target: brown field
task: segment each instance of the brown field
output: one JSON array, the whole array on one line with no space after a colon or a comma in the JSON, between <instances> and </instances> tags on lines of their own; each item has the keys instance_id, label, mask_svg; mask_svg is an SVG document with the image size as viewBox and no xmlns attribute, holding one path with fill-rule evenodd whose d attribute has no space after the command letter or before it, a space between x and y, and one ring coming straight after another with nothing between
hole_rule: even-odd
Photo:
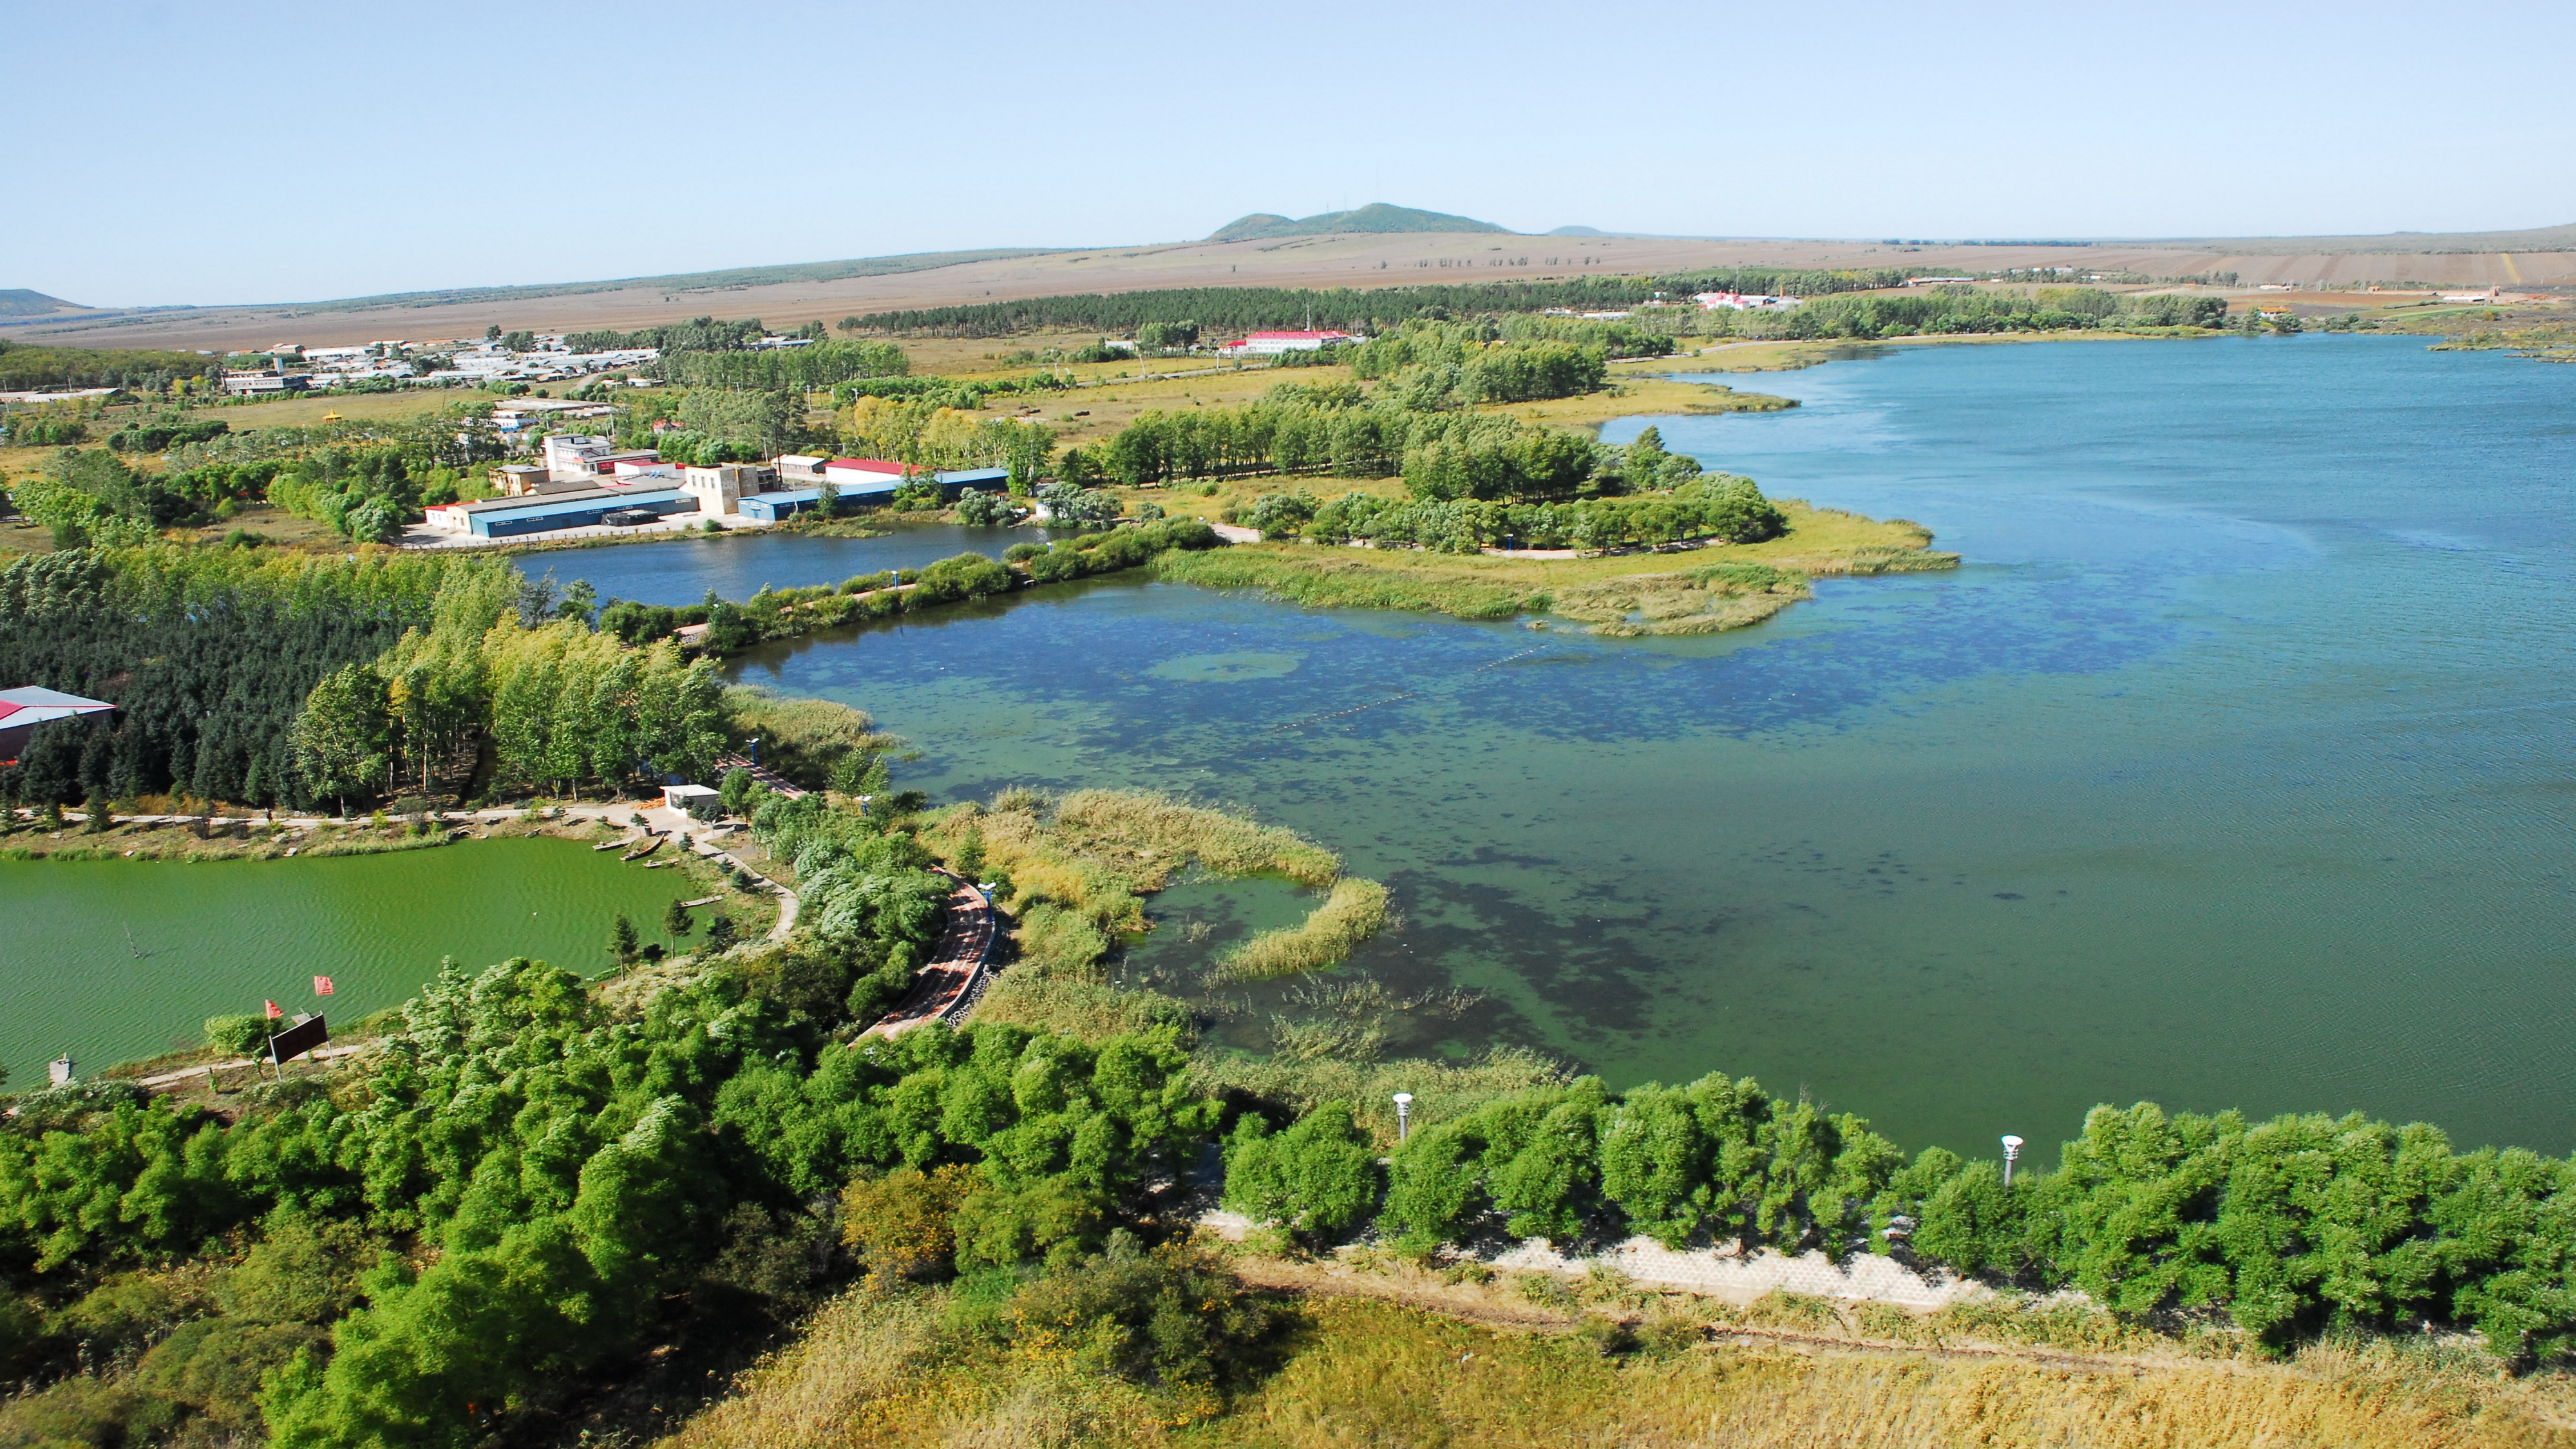
<instances>
[{"instance_id":1,"label":"brown field","mask_svg":"<svg viewBox=\"0 0 2576 1449\"><path fill-rule=\"evenodd\" d=\"M1360 287L1557 278L1761 264L1808 268L1915 266L1969 270L2067 265L2081 272L2126 269L2157 276L2237 271L2244 285L2291 280L2341 287L2375 280L2478 287L2576 285L2576 250L2476 250L2476 246L2568 246L2562 229L2479 237L2295 238L2039 245L1907 246L1870 241L1528 237L1477 233L1359 234L1228 243L1190 242L1058 252L867 277L669 292L640 286L578 295L316 311L304 305L215 307L132 316L96 315L6 330L13 341L111 347L240 348L292 341L315 345L479 335L488 324L548 330L656 325L698 315L757 316L777 327L871 311L1083 292L1210 286Z\"/></svg>"}]
</instances>

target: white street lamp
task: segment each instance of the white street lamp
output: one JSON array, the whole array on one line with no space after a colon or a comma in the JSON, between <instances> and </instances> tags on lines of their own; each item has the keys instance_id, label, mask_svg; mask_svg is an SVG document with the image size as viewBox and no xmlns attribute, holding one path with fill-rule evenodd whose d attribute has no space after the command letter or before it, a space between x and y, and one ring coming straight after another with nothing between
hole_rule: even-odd
<instances>
[{"instance_id":1,"label":"white street lamp","mask_svg":"<svg viewBox=\"0 0 2576 1449\"><path fill-rule=\"evenodd\" d=\"M1405 1141L1409 1131L1409 1117L1410 1107L1414 1100L1413 1094L1404 1092L1394 1093L1392 1099L1397 1109L1399 1121L1399 1145Z\"/></svg>"},{"instance_id":2,"label":"white street lamp","mask_svg":"<svg viewBox=\"0 0 2576 1449\"><path fill-rule=\"evenodd\" d=\"M2004 1154L2003 1184L2007 1187L2011 1185L2014 1164L2024 1143L2024 1139L2017 1135L2006 1134L2001 1138Z\"/></svg>"}]
</instances>

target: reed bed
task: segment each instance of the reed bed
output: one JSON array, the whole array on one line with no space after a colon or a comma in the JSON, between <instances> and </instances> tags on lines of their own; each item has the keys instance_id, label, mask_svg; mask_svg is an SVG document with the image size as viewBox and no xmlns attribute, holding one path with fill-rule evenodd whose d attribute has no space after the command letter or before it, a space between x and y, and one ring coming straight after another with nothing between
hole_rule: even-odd
<instances>
[{"instance_id":1,"label":"reed bed","mask_svg":"<svg viewBox=\"0 0 2576 1449\"><path fill-rule=\"evenodd\" d=\"M1387 888L1376 882L1350 876L1335 882L1329 895L1299 925L1260 933L1220 959L1205 978L1212 985L1268 979L1326 968L1345 960L1352 950L1382 929L1389 920Z\"/></svg>"},{"instance_id":2,"label":"reed bed","mask_svg":"<svg viewBox=\"0 0 2576 1449\"><path fill-rule=\"evenodd\" d=\"M1083 789L1064 797L1055 811L1054 826L1089 847L1148 851L1169 862L1195 857L1207 870L1230 877L1274 873L1311 888L1331 884L1340 873L1341 861L1337 854L1288 830L1185 803L1164 794Z\"/></svg>"}]
</instances>

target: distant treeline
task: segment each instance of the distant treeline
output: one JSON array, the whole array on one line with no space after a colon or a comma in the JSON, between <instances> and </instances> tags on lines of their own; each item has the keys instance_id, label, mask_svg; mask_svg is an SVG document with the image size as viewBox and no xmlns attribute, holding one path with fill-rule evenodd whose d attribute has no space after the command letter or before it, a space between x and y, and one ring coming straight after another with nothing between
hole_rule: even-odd
<instances>
[{"instance_id":1,"label":"distant treeline","mask_svg":"<svg viewBox=\"0 0 2576 1449\"><path fill-rule=\"evenodd\" d=\"M855 379L906 375L910 364L900 348L885 342L827 341L804 347L755 351L684 351L665 354L652 368L665 380L680 385L744 390L821 389Z\"/></svg>"},{"instance_id":2,"label":"distant treeline","mask_svg":"<svg viewBox=\"0 0 2576 1449\"><path fill-rule=\"evenodd\" d=\"M73 388L120 387L161 390L178 378L215 377L222 372L222 358L192 352L90 349L25 346L0 339L0 390L13 391Z\"/></svg>"},{"instance_id":3,"label":"distant treeline","mask_svg":"<svg viewBox=\"0 0 2576 1449\"><path fill-rule=\"evenodd\" d=\"M1656 276L1593 277L1567 280L1401 286L1375 289L1191 288L1065 296L877 313L845 318L839 325L844 332L919 333L982 337L1048 329L1083 329L1128 335L1147 324L1194 321L1207 333L1307 327L1359 331L1378 330L1416 317L1569 310L1614 310L1665 297L1718 290L1812 297L1897 286L1922 269L1806 270L1739 268Z\"/></svg>"},{"instance_id":4,"label":"distant treeline","mask_svg":"<svg viewBox=\"0 0 2576 1449\"><path fill-rule=\"evenodd\" d=\"M2155 327L2217 328L2225 325L2229 304L2223 297L2191 295L2134 296L2087 288L2041 288L2029 295L1948 286L1897 296L1821 298L1780 316L1770 335L1803 339L1848 338Z\"/></svg>"},{"instance_id":5,"label":"distant treeline","mask_svg":"<svg viewBox=\"0 0 2576 1449\"><path fill-rule=\"evenodd\" d=\"M598 330L565 334L565 347L577 353L641 349L717 352L743 350L769 334L761 319L719 320L707 315L686 322L629 331ZM822 336L817 323L795 335Z\"/></svg>"}]
</instances>

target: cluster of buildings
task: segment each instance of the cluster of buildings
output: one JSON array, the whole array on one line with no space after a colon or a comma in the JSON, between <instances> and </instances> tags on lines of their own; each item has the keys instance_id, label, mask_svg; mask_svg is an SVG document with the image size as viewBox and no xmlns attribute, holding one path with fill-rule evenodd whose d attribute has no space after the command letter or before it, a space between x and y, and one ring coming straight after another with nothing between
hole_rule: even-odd
<instances>
[{"instance_id":1,"label":"cluster of buildings","mask_svg":"<svg viewBox=\"0 0 2576 1449\"><path fill-rule=\"evenodd\" d=\"M359 345L319 348L284 342L266 350L264 367L229 371L221 380L227 394L245 396L337 387L380 379L406 384L435 385L562 381L650 363L659 357L659 349L643 348L577 353L569 350L563 335L537 335L535 349L521 353L488 341L387 339ZM438 370L420 374L415 365L424 358L435 359Z\"/></svg>"},{"instance_id":2,"label":"cluster of buildings","mask_svg":"<svg viewBox=\"0 0 2576 1449\"><path fill-rule=\"evenodd\" d=\"M610 438L556 433L543 438L539 462L503 466L492 473L501 498L433 506L425 511L430 530L462 537L497 539L592 526L629 527L652 524L677 515L732 525L776 523L818 506L827 486L842 504L884 504L909 479L934 482L950 495L969 487L997 488L1008 482L1006 468L926 472L886 460L783 455L763 463L681 464L665 460L653 449L618 449Z\"/></svg>"}]
</instances>

